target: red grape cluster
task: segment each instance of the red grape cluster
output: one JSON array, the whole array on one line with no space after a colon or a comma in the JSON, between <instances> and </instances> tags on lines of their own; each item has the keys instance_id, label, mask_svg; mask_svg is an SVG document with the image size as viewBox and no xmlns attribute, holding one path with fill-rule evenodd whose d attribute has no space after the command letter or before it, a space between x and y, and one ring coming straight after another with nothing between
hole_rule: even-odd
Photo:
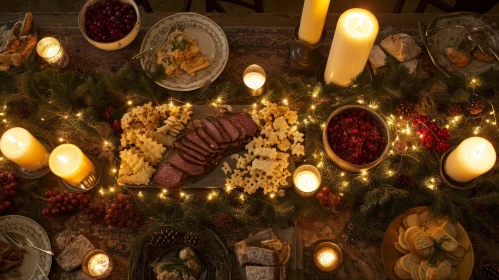
<instances>
[{"instance_id":1,"label":"red grape cluster","mask_svg":"<svg viewBox=\"0 0 499 280\"><path fill-rule=\"evenodd\" d=\"M106 213L106 205L103 203L90 203L88 207L83 210L84 214L85 213L92 223L97 223L105 217Z\"/></svg>"},{"instance_id":2,"label":"red grape cluster","mask_svg":"<svg viewBox=\"0 0 499 280\"><path fill-rule=\"evenodd\" d=\"M419 115L413 122L413 126L417 127L416 133L420 136L420 142L425 148L430 149L434 148L438 152L443 152L447 151L450 147L448 141L451 136L447 128L439 128L436 122L431 122L427 116Z\"/></svg>"},{"instance_id":3,"label":"red grape cluster","mask_svg":"<svg viewBox=\"0 0 499 280\"><path fill-rule=\"evenodd\" d=\"M106 0L105 3L98 2L91 6L87 7L85 14L85 27L88 37L99 42L111 42L119 40L127 35L132 30L136 23L137 17L135 9L129 4L124 4L117 0Z\"/></svg>"},{"instance_id":4,"label":"red grape cluster","mask_svg":"<svg viewBox=\"0 0 499 280\"><path fill-rule=\"evenodd\" d=\"M18 188L18 179L15 172L0 172L0 215L10 213L13 211L13 206L12 199L16 193L16 189Z\"/></svg>"},{"instance_id":5,"label":"red grape cluster","mask_svg":"<svg viewBox=\"0 0 499 280\"><path fill-rule=\"evenodd\" d=\"M77 212L77 211L86 209L89 206L91 198L90 194L77 194L64 191L63 193L58 190L53 190L45 192L45 197L48 199L47 204L47 208L42 210L42 215L46 217L57 217L66 214Z\"/></svg>"},{"instance_id":6,"label":"red grape cluster","mask_svg":"<svg viewBox=\"0 0 499 280\"><path fill-rule=\"evenodd\" d=\"M386 132L382 125L372 116L365 110L354 109L345 111L334 117L330 122L327 129L328 141L331 148L340 158L354 164L363 165L377 160L383 152L387 144Z\"/></svg>"},{"instance_id":7,"label":"red grape cluster","mask_svg":"<svg viewBox=\"0 0 499 280\"><path fill-rule=\"evenodd\" d=\"M342 206L343 202L343 196L341 195L336 195L331 193L329 187L326 186L322 188L322 190L318 193L317 193L316 197L320 204L328 207L332 207L336 210L338 209Z\"/></svg>"},{"instance_id":8,"label":"red grape cluster","mask_svg":"<svg viewBox=\"0 0 499 280\"><path fill-rule=\"evenodd\" d=\"M142 220L142 213L136 210L133 205L129 201L129 196L123 194L119 194L114 200L110 207L106 211L106 215L104 218L107 224L110 225L123 227L127 227L135 229L138 227Z\"/></svg>"}]
</instances>

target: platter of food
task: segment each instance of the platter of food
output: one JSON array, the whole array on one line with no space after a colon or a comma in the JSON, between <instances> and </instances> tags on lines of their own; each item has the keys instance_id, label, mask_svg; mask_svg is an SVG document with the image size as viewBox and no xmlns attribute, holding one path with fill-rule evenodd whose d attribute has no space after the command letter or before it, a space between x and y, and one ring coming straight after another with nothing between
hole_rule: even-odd
<instances>
[{"instance_id":1,"label":"platter of food","mask_svg":"<svg viewBox=\"0 0 499 280\"><path fill-rule=\"evenodd\" d=\"M140 253L131 259L136 264L130 267L130 279L160 280L173 279L205 280L210 279L230 279L230 268L223 264L229 259L228 251L218 237L212 231L207 231L203 233L192 231L182 227L160 226L151 230L140 243L137 243Z\"/></svg>"},{"instance_id":2,"label":"platter of food","mask_svg":"<svg viewBox=\"0 0 499 280\"><path fill-rule=\"evenodd\" d=\"M485 46L489 46L495 49L499 49L499 36L492 26L482 15L471 13L458 12L460 13L451 13L439 16L432 20L427 28L427 32L428 52L435 58L435 62L450 76L464 77L467 78L481 73L490 69L496 69L498 66L496 56ZM478 33L485 38L483 41L474 39ZM471 41L469 34L475 34Z\"/></svg>"},{"instance_id":3,"label":"platter of food","mask_svg":"<svg viewBox=\"0 0 499 280\"><path fill-rule=\"evenodd\" d=\"M48 275L51 267L52 257L46 254L31 248L18 249L8 244L2 235L0 235L0 278L10 280L46 279L44 275ZM37 247L47 250L51 250L50 242L46 232L41 226L34 221L26 217L17 215L0 216L0 226L1 232L13 232L26 237L32 241ZM41 267L37 268L37 263Z\"/></svg>"},{"instance_id":4,"label":"platter of food","mask_svg":"<svg viewBox=\"0 0 499 280\"><path fill-rule=\"evenodd\" d=\"M470 278L473 270L474 254L470 239L465 229L458 223L452 224L446 217L432 217L427 206L413 208L395 218L390 224L385 233L382 245L382 253L385 270L390 279L412 279L416 280L423 279L453 279L462 280Z\"/></svg>"},{"instance_id":5,"label":"platter of food","mask_svg":"<svg viewBox=\"0 0 499 280\"><path fill-rule=\"evenodd\" d=\"M27 13L24 18L18 21L7 24L0 24L0 71L7 71L21 66L24 62L33 60L35 52L34 51L37 41L37 31L33 21L33 16L31 13Z\"/></svg>"},{"instance_id":6,"label":"platter of food","mask_svg":"<svg viewBox=\"0 0 499 280\"><path fill-rule=\"evenodd\" d=\"M228 42L224 32L217 24L207 17L194 13L178 13L161 20L152 27L145 36L141 46L140 53L152 49L141 58L142 69L153 72L157 70L159 65L163 65L164 78L154 82L165 88L180 91L189 91L194 90L217 79L225 67L229 54Z\"/></svg>"},{"instance_id":7,"label":"platter of food","mask_svg":"<svg viewBox=\"0 0 499 280\"><path fill-rule=\"evenodd\" d=\"M121 136L120 157L121 161L118 177L118 183L130 187L160 187L167 188L190 187L243 187L246 193L254 193L258 188L263 188L265 193L272 193L290 185L290 179L296 158L304 155L304 134L300 133L296 125L298 119L297 112L269 102L265 107L259 108L243 105L225 106L223 110L219 107L186 104L178 106L171 104L154 106L150 103L132 108L123 117L121 121L123 131Z\"/></svg>"}]
</instances>

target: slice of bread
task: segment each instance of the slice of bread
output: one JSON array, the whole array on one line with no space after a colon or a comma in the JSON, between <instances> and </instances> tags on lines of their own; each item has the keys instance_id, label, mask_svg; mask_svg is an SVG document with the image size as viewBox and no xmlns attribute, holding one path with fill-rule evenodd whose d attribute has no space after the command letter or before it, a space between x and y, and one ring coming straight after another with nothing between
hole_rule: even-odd
<instances>
[{"instance_id":1,"label":"slice of bread","mask_svg":"<svg viewBox=\"0 0 499 280\"><path fill-rule=\"evenodd\" d=\"M411 276L413 280L419 280L421 279L419 275L419 272L421 265L419 264L415 265L414 265L411 270Z\"/></svg>"},{"instance_id":2,"label":"slice of bread","mask_svg":"<svg viewBox=\"0 0 499 280\"><path fill-rule=\"evenodd\" d=\"M404 279L411 279L411 274L404 270L401 265L401 259L398 259L394 267L394 272L399 278Z\"/></svg>"},{"instance_id":3,"label":"slice of bread","mask_svg":"<svg viewBox=\"0 0 499 280\"><path fill-rule=\"evenodd\" d=\"M399 228L398 244L405 250L409 250L408 244L407 243L405 239L405 229L402 227Z\"/></svg>"},{"instance_id":4,"label":"slice of bread","mask_svg":"<svg viewBox=\"0 0 499 280\"><path fill-rule=\"evenodd\" d=\"M29 12L28 12L25 17L23 23L20 36L21 35L28 35L30 32L31 27L33 18L33 14Z\"/></svg>"},{"instance_id":5,"label":"slice of bread","mask_svg":"<svg viewBox=\"0 0 499 280\"><path fill-rule=\"evenodd\" d=\"M413 266L421 263L422 259L423 258L421 258L415 254L411 253L408 254L400 258L400 264L403 270L410 274L411 271Z\"/></svg>"}]
</instances>

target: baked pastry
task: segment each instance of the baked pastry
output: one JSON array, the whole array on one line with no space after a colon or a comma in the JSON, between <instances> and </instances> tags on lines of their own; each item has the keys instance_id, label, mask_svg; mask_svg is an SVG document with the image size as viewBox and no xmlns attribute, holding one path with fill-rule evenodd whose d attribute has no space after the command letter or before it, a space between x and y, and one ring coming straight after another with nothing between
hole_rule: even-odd
<instances>
[{"instance_id":1,"label":"baked pastry","mask_svg":"<svg viewBox=\"0 0 499 280\"><path fill-rule=\"evenodd\" d=\"M400 33L400 34L391 35L389 36L381 42L381 47L388 53L397 59L400 63L416 58L421 52L421 48L417 44L414 39L414 38L407 34Z\"/></svg>"},{"instance_id":2,"label":"baked pastry","mask_svg":"<svg viewBox=\"0 0 499 280\"><path fill-rule=\"evenodd\" d=\"M203 268L198 257L194 251L191 248L187 247L181 250L178 255L178 258L174 258L169 260L152 264L153 270L156 274L158 280L197 280Z\"/></svg>"},{"instance_id":3,"label":"baked pastry","mask_svg":"<svg viewBox=\"0 0 499 280\"><path fill-rule=\"evenodd\" d=\"M23 260L25 251L24 249L20 249L4 242L0 241L0 274L8 273L11 277L19 277L20 273L14 269L22 265Z\"/></svg>"},{"instance_id":4,"label":"baked pastry","mask_svg":"<svg viewBox=\"0 0 499 280\"><path fill-rule=\"evenodd\" d=\"M23 21L19 21L14 24L13 28L9 30L6 26L0 26L0 71L8 71L12 66L16 67L21 65L23 59L26 59L36 45L37 39L30 34L33 17L32 13L27 13Z\"/></svg>"}]
</instances>

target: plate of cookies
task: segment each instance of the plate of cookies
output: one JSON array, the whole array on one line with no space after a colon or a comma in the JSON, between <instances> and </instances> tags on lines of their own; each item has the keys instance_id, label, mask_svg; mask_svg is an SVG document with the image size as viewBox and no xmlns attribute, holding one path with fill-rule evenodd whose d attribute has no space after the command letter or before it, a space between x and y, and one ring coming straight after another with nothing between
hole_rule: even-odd
<instances>
[{"instance_id":1,"label":"plate of cookies","mask_svg":"<svg viewBox=\"0 0 499 280\"><path fill-rule=\"evenodd\" d=\"M433 217L430 213L429 208L425 206L413 208L395 218L390 224L385 233L382 245L382 253L385 270L390 279L439 280L451 279L462 280L470 278L473 270L474 254L470 239L466 231L460 223L451 223L447 217Z\"/></svg>"},{"instance_id":2,"label":"plate of cookies","mask_svg":"<svg viewBox=\"0 0 499 280\"><path fill-rule=\"evenodd\" d=\"M178 91L189 91L197 89L216 80L223 71L228 60L229 48L226 36L220 26L210 19L197 13L177 13L161 20L152 27L145 36L141 46L140 52L146 52L141 59L141 64L144 70L154 72L160 69L164 72L163 78L154 81L159 85L165 88Z\"/></svg>"}]
</instances>

